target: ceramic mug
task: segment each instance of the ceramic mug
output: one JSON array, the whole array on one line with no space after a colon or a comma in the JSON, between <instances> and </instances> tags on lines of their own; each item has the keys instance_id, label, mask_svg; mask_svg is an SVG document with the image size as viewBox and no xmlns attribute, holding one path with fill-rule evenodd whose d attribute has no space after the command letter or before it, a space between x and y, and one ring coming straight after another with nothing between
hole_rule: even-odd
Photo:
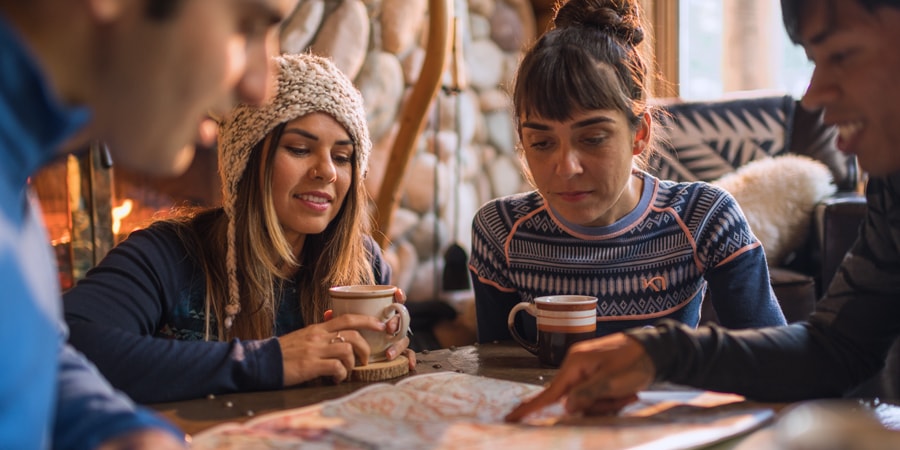
<instances>
[{"instance_id":1,"label":"ceramic mug","mask_svg":"<svg viewBox=\"0 0 900 450\"><path fill-rule=\"evenodd\" d=\"M514 306L508 316L508 328L513 338L523 347L537 356L542 364L556 367L561 364L570 346L577 342L595 337L597 314L596 306L597 298L592 296L570 295L557 295L534 298L534 303L521 302ZM519 335L515 327L515 319L518 311L524 311L536 318L538 341L533 343L527 341Z\"/></svg>"},{"instance_id":2,"label":"ceramic mug","mask_svg":"<svg viewBox=\"0 0 900 450\"><path fill-rule=\"evenodd\" d=\"M371 316L385 322L399 316L400 324L397 334L391 335L382 332L367 330L358 330L370 347L369 363L386 360L386 350L394 343L404 338L407 334L410 324L410 317L407 309L404 305L394 302L394 294L397 290L396 286L382 285L350 285L333 287L329 289L332 304L333 318L345 314L355 314Z\"/></svg>"}]
</instances>

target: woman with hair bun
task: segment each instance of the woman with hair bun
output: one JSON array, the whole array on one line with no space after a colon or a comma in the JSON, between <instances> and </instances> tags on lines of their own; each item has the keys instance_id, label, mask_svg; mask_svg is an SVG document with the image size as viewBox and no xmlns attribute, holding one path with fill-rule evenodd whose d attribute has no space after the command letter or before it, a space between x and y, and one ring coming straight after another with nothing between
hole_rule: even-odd
<instances>
[{"instance_id":1,"label":"woman with hair bun","mask_svg":"<svg viewBox=\"0 0 900 450\"><path fill-rule=\"evenodd\" d=\"M702 299L709 294L720 323L729 328L746 328L785 324L785 319L772 290L764 251L731 194L703 182L681 183L658 179L645 171L653 149L653 114L647 102L647 64L639 48L645 37L639 6L635 0L572 0L558 5L552 28L527 51L518 69L512 95L520 145L518 149L527 178L536 190L493 200L482 207L474 219L470 265L475 291L479 342L508 339L507 316L515 304L548 295L571 294L597 296L598 300L598 336L668 318L693 326L699 325ZM536 328L533 317L520 313L516 323L518 334L536 341Z\"/></svg>"}]
</instances>

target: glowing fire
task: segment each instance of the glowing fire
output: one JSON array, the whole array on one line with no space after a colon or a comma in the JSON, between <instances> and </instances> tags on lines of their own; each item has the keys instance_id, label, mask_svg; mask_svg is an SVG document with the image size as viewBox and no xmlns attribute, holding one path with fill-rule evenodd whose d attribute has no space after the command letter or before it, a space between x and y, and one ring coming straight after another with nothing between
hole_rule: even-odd
<instances>
[{"instance_id":1,"label":"glowing fire","mask_svg":"<svg viewBox=\"0 0 900 450\"><path fill-rule=\"evenodd\" d=\"M126 217L131 213L133 206L133 201L130 199L125 199L120 206L114 207L112 209L112 219L113 221L112 226L113 236L118 236L121 226L122 219Z\"/></svg>"}]
</instances>

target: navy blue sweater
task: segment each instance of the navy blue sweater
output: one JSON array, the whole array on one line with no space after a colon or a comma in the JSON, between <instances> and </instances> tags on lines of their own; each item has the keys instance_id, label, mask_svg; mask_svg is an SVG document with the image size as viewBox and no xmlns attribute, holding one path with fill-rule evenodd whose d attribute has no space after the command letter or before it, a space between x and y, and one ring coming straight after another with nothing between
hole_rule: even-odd
<instances>
[{"instance_id":1,"label":"navy blue sweater","mask_svg":"<svg viewBox=\"0 0 900 450\"><path fill-rule=\"evenodd\" d=\"M140 402L163 402L229 392L278 389L283 387L283 370L281 348L276 338L247 341L236 339L226 342L204 341L206 280L201 268L188 255L184 246L171 227L157 224L133 233L115 248L73 288L64 295L65 316L71 330L70 342L92 360L113 385ZM292 283L284 283L276 319L276 337L302 328L304 323L297 300L297 292ZM388 284L390 270L376 245L369 239L377 284Z\"/></svg>"}]
</instances>

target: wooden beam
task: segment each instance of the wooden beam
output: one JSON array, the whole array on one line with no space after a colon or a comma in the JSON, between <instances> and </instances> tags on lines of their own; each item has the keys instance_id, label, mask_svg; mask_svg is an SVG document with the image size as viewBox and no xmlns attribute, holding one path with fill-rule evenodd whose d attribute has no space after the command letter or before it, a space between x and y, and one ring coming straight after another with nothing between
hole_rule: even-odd
<instances>
[{"instance_id":1,"label":"wooden beam","mask_svg":"<svg viewBox=\"0 0 900 450\"><path fill-rule=\"evenodd\" d=\"M454 15L453 0L429 0L429 25L424 62L418 79L399 116L400 126L389 155L383 180L375 202L373 237L383 250L388 246L388 232L395 211L399 203L407 167L415 152L416 144L425 123L426 112L438 92L452 43L451 30Z\"/></svg>"},{"instance_id":2,"label":"wooden beam","mask_svg":"<svg viewBox=\"0 0 900 450\"><path fill-rule=\"evenodd\" d=\"M649 46L650 56L654 62L651 71L651 83L651 91L654 97L679 97L679 0L641 0L645 18L651 24Z\"/></svg>"}]
</instances>

